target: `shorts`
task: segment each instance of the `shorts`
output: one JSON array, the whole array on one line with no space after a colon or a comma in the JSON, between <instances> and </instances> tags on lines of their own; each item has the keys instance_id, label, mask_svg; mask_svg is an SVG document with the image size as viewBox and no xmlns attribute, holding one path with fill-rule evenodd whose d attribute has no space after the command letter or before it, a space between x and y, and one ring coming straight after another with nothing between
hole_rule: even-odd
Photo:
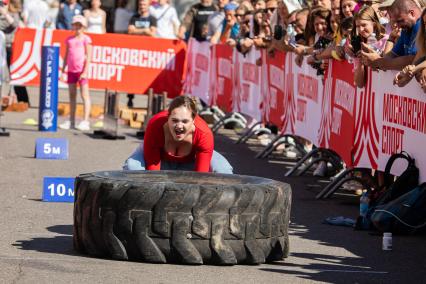
<instances>
[{"instance_id":1,"label":"shorts","mask_svg":"<svg viewBox=\"0 0 426 284\"><path fill-rule=\"evenodd\" d=\"M79 83L80 85L81 86L85 84L88 84L88 78L80 79L82 72L68 72L67 75L67 83L70 84L75 84Z\"/></svg>"}]
</instances>

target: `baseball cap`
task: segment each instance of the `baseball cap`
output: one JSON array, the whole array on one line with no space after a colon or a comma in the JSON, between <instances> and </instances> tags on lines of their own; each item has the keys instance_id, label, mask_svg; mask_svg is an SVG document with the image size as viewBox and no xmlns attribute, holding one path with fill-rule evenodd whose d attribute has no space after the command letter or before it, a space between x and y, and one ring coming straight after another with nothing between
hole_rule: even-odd
<instances>
[{"instance_id":1,"label":"baseball cap","mask_svg":"<svg viewBox=\"0 0 426 284\"><path fill-rule=\"evenodd\" d=\"M383 1L380 5L379 3L379 8L382 9L388 8L393 5L393 3L396 1L394 0L387 0Z\"/></svg>"},{"instance_id":2,"label":"baseball cap","mask_svg":"<svg viewBox=\"0 0 426 284\"><path fill-rule=\"evenodd\" d=\"M72 24L79 23L84 27L87 27L87 21L85 17L81 15L75 15L72 19Z\"/></svg>"},{"instance_id":3,"label":"baseball cap","mask_svg":"<svg viewBox=\"0 0 426 284\"><path fill-rule=\"evenodd\" d=\"M238 7L238 5L232 2L227 4L226 4L224 8L224 11L233 11L237 9Z\"/></svg>"}]
</instances>

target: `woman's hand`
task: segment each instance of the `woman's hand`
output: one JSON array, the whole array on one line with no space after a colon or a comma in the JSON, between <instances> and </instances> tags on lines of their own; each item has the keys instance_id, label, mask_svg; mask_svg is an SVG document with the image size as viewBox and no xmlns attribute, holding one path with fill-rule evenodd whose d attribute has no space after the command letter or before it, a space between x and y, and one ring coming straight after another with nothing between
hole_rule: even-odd
<instances>
[{"instance_id":1,"label":"woman's hand","mask_svg":"<svg viewBox=\"0 0 426 284\"><path fill-rule=\"evenodd\" d=\"M294 49L294 51L297 55L301 56L305 55L306 47L302 45L298 45L298 43Z\"/></svg>"},{"instance_id":2,"label":"woman's hand","mask_svg":"<svg viewBox=\"0 0 426 284\"><path fill-rule=\"evenodd\" d=\"M391 33L389 35L389 40L395 43L399 39L402 29L395 24L393 24Z\"/></svg>"},{"instance_id":3,"label":"woman's hand","mask_svg":"<svg viewBox=\"0 0 426 284\"><path fill-rule=\"evenodd\" d=\"M348 40L347 40L344 45L343 48L344 53L349 55L349 56L353 58L356 57L352 46L349 42Z\"/></svg>"},{"instance_id":4,"label":"woman's hand","mask_svg":"<svg viewBox=\"0 0 426 284\"><path fill-rule=\"evenodd\" d=\"M226 44L232 47L236 46L236 41L235 40L230 38L231 39L227 39L226 42Z\"/></svg>"},{"instance_id":5,"label":"woman's hand","mask_svg":"<svg viewBox=\"0 0 426 284\"><path fill-rule=\"evenodd\" d=\"M398 72L394 79L393 84L398 86L399 87L403 87L406 85L411 81L412 77L413 76L408 75L404 70L399 72Z\"/></svg>"},{"instance_id":6,"label":"woman's hand","mask_svg":"<svg viewBox=\"0 0 426 284\"><path fill-rule=\"evenodd\" d=\"M407 66L403 68L402 72L406 74L411 77L412 77L416 74L414 73L415 69L415 65L407 65Z\"/></svg>"}]
</instances>

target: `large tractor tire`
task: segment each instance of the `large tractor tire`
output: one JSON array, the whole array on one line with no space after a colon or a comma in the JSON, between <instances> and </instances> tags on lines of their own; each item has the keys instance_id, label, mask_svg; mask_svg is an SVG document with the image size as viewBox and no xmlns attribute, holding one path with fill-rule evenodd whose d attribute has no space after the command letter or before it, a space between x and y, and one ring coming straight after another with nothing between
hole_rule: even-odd
<instances>
[{"instance_id":1,"label":"large tractor tire","mask_svg":"<svg viewBox=\"0 0 426 284\"><path fill-rule=\"evenodd\" d=\"M74 229L73 240L75 249L80 252L99 257L109 257L119 260L137 260L156 263L168 263L201 264L206 263L227 265L240 264L257 264L281 260L288 256L289 248L288 231L291 201L291 190L290 185L269 179L248 176L171 171L112 171L86 174L80 175L76 180L74 212Z\"/></svg>"}]
</instances>

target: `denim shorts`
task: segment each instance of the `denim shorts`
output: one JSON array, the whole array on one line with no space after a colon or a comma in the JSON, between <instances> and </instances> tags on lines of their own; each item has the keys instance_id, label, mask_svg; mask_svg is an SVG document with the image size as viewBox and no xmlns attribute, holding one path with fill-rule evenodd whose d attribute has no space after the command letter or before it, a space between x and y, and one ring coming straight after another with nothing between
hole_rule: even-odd
<instances>
[{"instance_id":1,"label":"denim shorts","mask_svg":"<svg viewBox=\"0 0 426 284\"><path fill-rule=\"evenodd\" d=\"M213 153L210 165L210 172L218 173L231 174L233 173L233 168L224 156L214 150ZM124 162L123 170L146 170L145 163L143 153L143 144L141 144L128 159ZM161 170L175 170L190 171L194 171L195 165L195 161L187 163L179 163L167 161L161 161Z\"/></svg>"}]
</instances>

